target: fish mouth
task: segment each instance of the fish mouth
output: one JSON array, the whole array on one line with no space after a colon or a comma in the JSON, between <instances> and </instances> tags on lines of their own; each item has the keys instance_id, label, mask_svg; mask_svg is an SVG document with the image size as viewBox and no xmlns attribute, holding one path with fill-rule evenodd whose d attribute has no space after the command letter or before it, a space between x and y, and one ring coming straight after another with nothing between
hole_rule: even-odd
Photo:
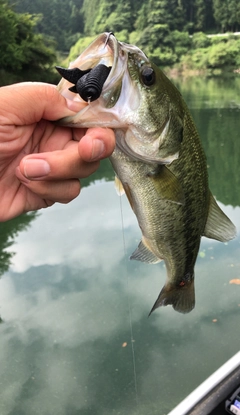
<instances>
[{"instance_id":1,"label":"fish mouth","mask_svg":"<svg viewBox=\"0 0 240 415\"><path fill-rule=\"evenodd\" d=\"M121 46L122 45L116 38L112 32L105 32L98 36L78 58L73 62L71 62L68 69L57 67L58 71L63 77L58 86L59 92L66 98L81 103L89 104L91 102L99 98L103 98L110 95L113 90L119 85L126 69L128 54ZM84 89L88 88L91 82L98 88L97 94L94 96L84 97L78 84L82 77L82 84ZM91 80L86 80L90 76Z\"/></svg>"},{"instance_id":2,"label":"fish mouth","mask_svg":"<svg viewBox=\"0 0 240 415\"><path fill-rule=\"evenodd\" d=\"M136 53L140 59L148 61L147 57L138 47L118 41L112 32L104 32L95 39L75 61L71 62L68 69L56 67L63 78L58 85L59 92L67 99L86 105L95 100L100 99L99 103L106 108L111 108L118 100L124 75L128 72L128 60L129 54ZM79 78L88 73L91 75L96 75L94 81L98 82L102 77L103 79L99 88L99 94L88 99L83 99L81 93L75 94L79 91L75 87ZM84 107L82 104L79 110ZM75 109L78 112L77 106Z\"/></svg>"},{"instance_id":3,"label":"fish mouth","mask_svg":"<svg viewBox=\"0 0 240 415\"><path fill-rule=\"evenodd\" d=\"M87 69L91 69L95 67L100 64L104 64L106 66L111 66L113 70L116 68L119 51L119 43L116 38L112 32L104 32L95 39L88 47L79 57L79 63L77 58L77 60L73 62L74 66L78 64L79 69L85 70Z\"/></svg>"}]
</instances>

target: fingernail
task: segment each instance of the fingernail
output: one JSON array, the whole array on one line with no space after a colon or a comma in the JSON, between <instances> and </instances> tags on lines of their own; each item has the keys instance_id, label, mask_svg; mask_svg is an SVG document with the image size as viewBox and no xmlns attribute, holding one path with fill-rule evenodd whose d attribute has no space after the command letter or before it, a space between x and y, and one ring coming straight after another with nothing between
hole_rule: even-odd
<instances>
[{"instance_id":1,"label":"fingernail","mask_svg":"<svg viewBox=\"0 0 240 415\"><path fill-rule=\"evenodd\" d=\"M40 159L27 159L23 161L24 174L26 178L31 179L40 179L46 176L50 173L50 166L47 161Z\"/></svg>"},{"instance_id":2,"label":"fingernail","mask_svg":"<svg viewBox=\"0 0 240 415\"><path fill-rule=\"evenodd\" d=\"M92 148L92 155L91 159L94 160L99 159L103 154L105 150L105 146L103 142L102 141L98 139L94 139L93 141Z\"/></svg>"}]
</instances>

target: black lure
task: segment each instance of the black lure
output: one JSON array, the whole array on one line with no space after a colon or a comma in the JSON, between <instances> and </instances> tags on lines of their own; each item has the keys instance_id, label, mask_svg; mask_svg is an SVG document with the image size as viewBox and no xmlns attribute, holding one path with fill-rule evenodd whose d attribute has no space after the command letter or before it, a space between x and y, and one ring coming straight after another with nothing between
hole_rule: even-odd
<instances>
[{"instance_id":1,"label":"black lure","mask_svg":"<svg viewBox=\"0 0 240 415\"><path fill-rule=\"evenodd\" d=\"M95 68L81 71L79 68L67 69L57 66L56 68L62 77L68 81L74 84L74 86L69 88L70 92L78 93L84 101L88 102L98 99L101 94L103 86L112 68L102 64L98 64Z\"/></svg>"}]
</instances>

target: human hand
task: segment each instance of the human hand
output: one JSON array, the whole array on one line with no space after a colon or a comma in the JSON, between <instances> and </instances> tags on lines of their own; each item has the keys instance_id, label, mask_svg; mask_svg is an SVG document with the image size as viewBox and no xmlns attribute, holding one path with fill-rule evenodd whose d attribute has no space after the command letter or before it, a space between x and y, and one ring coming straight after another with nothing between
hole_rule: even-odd
<instances>
[{"instance_id":1,"label":"human hand","mask_svg":"<svg viewBox=\"0 0 240 415\"><path fill-rule=\"evenodd\" d=\"M114 149L115 143L113 130L100 128L80 129L59 126L51 121L74 114L68 107L65 98L60 95L55 86L47 84L35 83L22 83L0 88L0 221L5 221L26 212L43 208L50 206L56 202L67 203L77 197L80 191L80 183L78 179L86 177L93 173L98 168L100 159L110 156Z\"/></svg>"}]
</instances>

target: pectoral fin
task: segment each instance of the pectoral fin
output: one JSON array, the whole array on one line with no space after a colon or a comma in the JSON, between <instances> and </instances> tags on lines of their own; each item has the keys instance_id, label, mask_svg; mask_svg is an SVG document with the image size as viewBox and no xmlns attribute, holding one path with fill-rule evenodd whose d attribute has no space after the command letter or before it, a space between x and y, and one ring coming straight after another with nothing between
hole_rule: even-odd
<instances>
[{"instance_id":1,"label":"pectoral fin","mask_svg":"<svg viewBox=\"0 0 240 415\"><path fill-rule=\"evenodd\" d=\"M149 173L148 176L153 182L156 190L161 199L165 199L174 203L184 205L185 201L184 193L181 185L179 181L175 175L165 166L159 165L157 169L153 173Z\"/></svg>"},{"instance_id":2,"label":"pectoral fin","mask_svg":"<svg viewBox=\"0 0 240 415\"><path fill-rule=\"evenodd\" d=\"M118 195L121 196L125 193L125 191L123 187L122 183L116 175L115 178L115 188Z\"/></svg>"},{"instance_id":3,"label":"pectoral fin","mask_svg":"<svg viewBox=\"0 0 240 415\"><path fill-rule=\"evenodd\" d=\"M228 218L220 208L211 193L210 195L209 210L207 221L204 232L203 236L210 238L215 239L222 242L226 242L232 239L236 236L236 228L229 218Z\"/></svg>"},{"instance_id":4,"label":"pectoral fin","mask_svg":"<svg viewBox=\"0 0 240 415\"><path fill-rule=\"evenodd\" d=\"M161 261L161 259L156 256L144 243L145 242L141 241L138 246L138 247L133 253L130 258L131 259L137 260L151 264L155 264Z\"/></svg>"}]
</instances>

